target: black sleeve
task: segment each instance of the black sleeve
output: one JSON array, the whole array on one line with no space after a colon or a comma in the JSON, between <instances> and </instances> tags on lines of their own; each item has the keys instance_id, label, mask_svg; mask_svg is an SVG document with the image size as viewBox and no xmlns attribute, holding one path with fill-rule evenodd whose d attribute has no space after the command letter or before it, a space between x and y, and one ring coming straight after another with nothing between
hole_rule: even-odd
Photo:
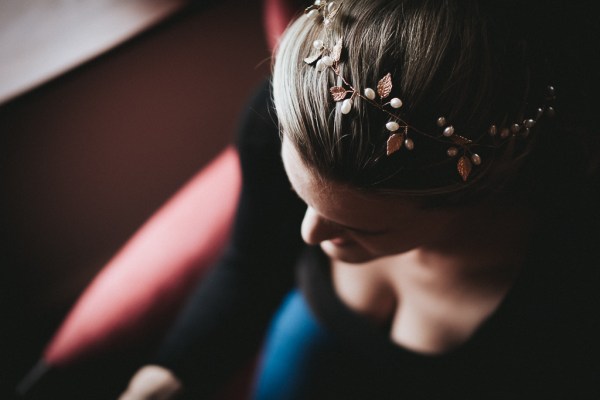
<instances>
[{"instance_id":1,"label":"black sleeve","mask_svg":"<svg viewBox=\"0 0 600 400\"><path fill-rule=\"evenodd\" d=\"M192 391L198 399L213 393L236 369L256 354L269 320L284 295L293 286L295 261L303 245L300 236L300 225L305 206L292 191L283 167L280 154L281 145L273 108L271 104L269 86L267 83L252 101L242 124L238 142L242 169L243 185L232 237L223 257L205 277L176 321L159 352L156 362L172 370L183 382L188 392Z\"/></svg>"}]
</instances>

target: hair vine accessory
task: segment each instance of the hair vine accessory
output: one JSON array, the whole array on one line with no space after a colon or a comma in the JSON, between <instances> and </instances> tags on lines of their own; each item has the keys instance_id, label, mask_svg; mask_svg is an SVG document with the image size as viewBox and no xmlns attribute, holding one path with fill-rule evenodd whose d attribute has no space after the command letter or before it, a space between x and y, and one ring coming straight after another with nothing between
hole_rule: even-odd
<instances>
[{"instance_id":1,"label":"hair vine accessory","mask_svg":"<svg viewBox=\"0 0 600 400\"><path fill-rule=\"evenodd\" d=\"M385 126L389 134L386 145L386 155L390 156L404 148L410 152L416 145L411 137L413 133L447 145L446 156L457 159L456 169L463 181L467 181L474 167L482 164L482 157L475 151L477 147L497 148L509 139L519 136L524 138L528 136L531 130L543 116L553 117L555 113L553 106L546 104L538 108L534 116L524 119L521 123L501 124L492 123L487 130L476 139L472 139L459 135L453 125L442 115L435 122L441 131L434 134L422 131L406 122L399 113L404 103L399 97L393 97L388 101L393 89L392 76L388 73L380 79L374 89L367 87L361 92L345 79L340 72L339 65L343 49L343 37L338 38L333 46L328 45L333 42L330 26L339 9L339 4L333 1L316 0L313 5L305 9L306 17L317 19L321 18L325 27L324 38L315 40L312 46L316 52L303 60L307 65L314 65L318 73L330 69L341 80L342 85L330 87L330 93L334 102L341 102L340 112L345 115L351 112L356 96L388 115L389 119ZM555 88L548 85L545 99L547 104L555 100ZM485 144L481 142L485 136L491 137L495 144Z\"/></svg>"}]
</instances>

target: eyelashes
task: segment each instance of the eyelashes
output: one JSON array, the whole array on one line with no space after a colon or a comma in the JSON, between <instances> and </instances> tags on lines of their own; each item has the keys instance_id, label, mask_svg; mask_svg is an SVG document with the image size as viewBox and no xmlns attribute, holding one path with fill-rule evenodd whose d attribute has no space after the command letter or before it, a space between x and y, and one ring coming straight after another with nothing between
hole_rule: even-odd
<instances>
[{"instance_id":1,"label":"eyelashes","mask_svg":"<svg viewBox=\"0 0 600 400\"><path fill-rule=\"evenodd\" d=\"M385 230L373 231L361 229L342 226L345 229L351 232L364 236L368 236L372 237L382 235L386 233L387 231Z\"/></svg>"}]
</instances>

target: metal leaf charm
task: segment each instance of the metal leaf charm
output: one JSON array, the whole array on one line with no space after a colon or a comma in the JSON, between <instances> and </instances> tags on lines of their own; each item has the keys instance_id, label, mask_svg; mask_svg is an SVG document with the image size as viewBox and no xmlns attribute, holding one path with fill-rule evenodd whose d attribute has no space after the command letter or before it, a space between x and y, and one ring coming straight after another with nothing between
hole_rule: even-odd
<instances>
[{"instance_id":1,"label":"metal leaf charm","mask_svg":"<svg viewBox=\"0 0 600 400\"><path fill-rule=\"evenodd\" d=\"M388 156L398 151L402 146L404 139L404 134L402 133L392 133L394 134L390 135L387 141L387 145L386 154Z\"/></svg>"},{"instance_id":2,"label":"metal leaf charm","mask_svg":"<svg viewBox=\"0 0 600 400\"><path fill-rule=\"evenodd\" d=\"M451 140L456 143L460 145L467 145L472 143L472 140L469 139L465 137L455 134L451 136Z\"/></svg>"},{"instance_id":3,"label":"metal leaf charm","mask_svg":"<svg viewBox=\"0 0 600 400\"><path fill-rule=\"evenodd\" d=\"M458 160L457 167L457 169L462 179L466 182L471 172L472 168L472 164L468 157L464 155Z\"/></svg>"},{"instance_id":4,"label":"metal leaf charm","mask_svg":"<svg viewBox=\"0 0 600 400\"><path fill-rule=\"evenodd\" d=\"M309 65L317 61L323 54L324 49L321 49L321 50L314 54L304 59L304 62Z\"/></svg>"},{"instance_id":5,"label":"metal leaf charm","mask_svg":"<svg viewBox=\"0 0 600 400\"><path fill-rule=\"evenodd\" d=\"M333 9L328 9L328 11L327 18L330 20L334 18L339 10L339 5L335 3L332 4L334 4Z\"/></svg>"},{"instance_id":6,"label":"metal leaf charm","mask_svg":"<svg viewBox=\"0 0 600 400\"><path fill-rule=\"evenodd\" d=\"M316 5L312 5L310 6L306 8L305 7L304 13L307 14L311 11L314 10L319 10L320 8L320 7Z\"/></svg>"},{"instance_id":7,"label":"metal leaf charm","mask_svg":"<svg viewBox=\"0 0 600 400\"><path fill-rule=\"evenodd\" d=\"M392 74L388 73L378 82L377 87L377 92L381 98L382 99L383 99L389 96L391 92L392 88L392 82L391 75Z\"/></svg>"},{"instance_id":8,"label":"metal leaf charm","mask_svg":"<svg viewBox=\"0 0 600 400\"><path fill-rule=\"evenodd\" d=\"M339 61L340 59L343 46L343 39L339 38L332 50L330 56L334 61Z\"/></svg>"},{"instance_id":9,"label":"metal leaf charm","mask_svg":"<svg viewBox=\"0 0 600 400\"><path fill-rule=\"evenodd\" d=\"M346 89L340 86L335 86L330 88L330 92L332 95L333 99L337 102L343 100L346 96L347 92Z\"/></svg>"}]
</instances>

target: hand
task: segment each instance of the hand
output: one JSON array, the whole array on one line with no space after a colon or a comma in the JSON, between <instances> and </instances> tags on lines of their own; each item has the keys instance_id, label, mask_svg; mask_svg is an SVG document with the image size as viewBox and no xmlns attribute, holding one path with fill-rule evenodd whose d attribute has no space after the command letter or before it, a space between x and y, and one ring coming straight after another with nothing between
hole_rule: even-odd
<instances>
[{"instance_id":1,"label":"hand","mask_svg":"<svg viewBox=\"0 0 600 400\"><path fill-rule=\"evenodd\" d=\"M146 365L137 371L130 381L128 386L124 393L122 393L118 400L167 400L174 399L181 390L182 385L178 378L169 370L163 367L155 365Z\"/></svg>"}]
</instances>

